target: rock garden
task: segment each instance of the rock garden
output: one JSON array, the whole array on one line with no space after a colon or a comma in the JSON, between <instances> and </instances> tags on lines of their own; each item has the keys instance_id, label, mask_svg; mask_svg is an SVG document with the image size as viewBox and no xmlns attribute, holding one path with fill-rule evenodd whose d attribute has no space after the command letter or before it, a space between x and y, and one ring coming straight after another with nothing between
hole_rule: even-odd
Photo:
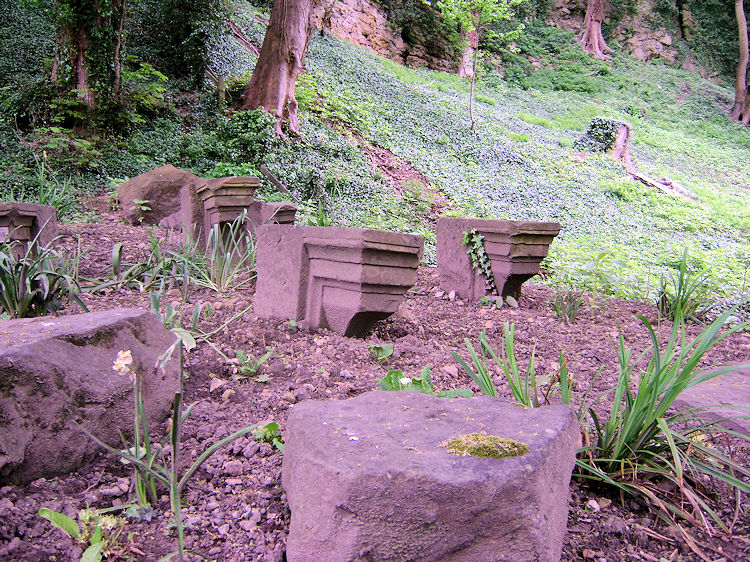
<instances>
[{"instance_id":1,"label":"rock garden","mask_svg":"<svg viewBox=\"0 0 750 562\"><path fill-rule=\"evenodd\" d=\"M167 165L131 180L119 188L121 211L110 211L102 197L88 202L106 218L101 224L61 224L43 207L4 202L0 208L3 313L0 334L0 558L11 560L156 560L160 559L269 560L738 560L750 557L747 425L750 336L730 310L697 323L689 316L691 278L684 267L659 306L549 289L526 281L543 271L543 260L560 224L444 217L437 224L437 268L421 266L423 237L376 230L294 225L294 205L254 200L255 177L205 180Z\"/></svg>"}]
</instances>

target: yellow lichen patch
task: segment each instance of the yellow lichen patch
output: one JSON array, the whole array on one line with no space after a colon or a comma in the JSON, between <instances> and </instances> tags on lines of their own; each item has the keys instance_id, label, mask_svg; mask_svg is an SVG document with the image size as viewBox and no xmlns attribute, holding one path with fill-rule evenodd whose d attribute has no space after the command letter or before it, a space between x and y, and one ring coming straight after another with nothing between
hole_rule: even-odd
<instances>
[{"instance_id":1,"label":"yellow lichen patch","mask_svg":"<svg viewBox=\"0 0 750 562\"><path fill-rule=\"evenodd\" d=\"M446 447L451 454L462 456L469 455L484 458L494 458L515 457L522 456L530 452L527 444L513 439L487 435L483 433L470 433L445 441L440 444L441 447Z\"/></svg>"}]
</instances>

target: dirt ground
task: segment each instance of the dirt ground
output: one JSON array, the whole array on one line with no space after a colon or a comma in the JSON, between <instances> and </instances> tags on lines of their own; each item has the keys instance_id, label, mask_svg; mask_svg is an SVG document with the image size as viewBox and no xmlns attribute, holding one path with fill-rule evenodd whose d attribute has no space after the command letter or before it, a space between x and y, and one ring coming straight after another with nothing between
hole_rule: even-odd
<instances>
[{"instance_id":1,"label":"dirt ground","mask_svg":"<svg viewBox=\"0 0 750 562\"><path fill-rule=\"evenodd\" d=\"M174 289L165 298L181 309L187 322L196 302L211 303L212 315L199 324L205 333L219 327L239 311L249 310L210 339L213 345L231 358L237 349L257 357L271 349L273 353L261 372L265 381L237 380L237 365L222 358L205 341L187 356L186 402L197 402L184 431L184 457L195 458L208 444L244 426L275 420L283 431L288 412L299 401L345 399L376 388L376 380L390 369L402 369L407 376L417 375L425 365L431 365L436 390L463 387L478 389L449 353L455 351L467 358L464 337L477 344L479 331L485 331L492 346L499 350L504 322L515 323L518 356L523 367L534 349L540 376L556 374L561 350L574 379L574 393L579 400L597 370L604 369L591 392L602 392L614 385L616 374L615 340L621 332L636 354L649 345L648 334L636 314L642 314L656 326L659 322L655 306L609 299L585 306L576 322L567 325L555 317L550 289L525 284L518 309L507 306L498 310L449 299L440 291L437 269L421 267L416 285L397 314L379 323L366 339L350 339L325 330L311 332L298 330L287 322L260 320L252 314L253 284L221 295L206 289L196 290L185 304ZM245 436L213 456L190 481L185 497L186 546L214 560L284 560L290 514L280 482L282 455L276 448ZM83 507L105 508L128 502L129 468L108 454L103 453L73 474L35 481L25 487L0 487L0 560L79 560L81 547L36 514L42 506L74 516ZM563 552L563 560L700 560L676 532L660 522L642 501L588 485L574 475L567 535ZM83 251L80 276L100 279L110 272L113 244L123 242L126 262L142 260L148 248L148 229L117 224L117 213L105 214L104 223L68 225L63 228L67 248ZM165 496L147 521L128 520L109 559L155 560L175 549L175 541L168 524L170 507ZM745 497L738 506L732 494L709 497L712 506L733 524L731 537L715 529L712 536L692 528L698 544L710 560L750 560L750 511ZM149 308L149 295L128 288L97 294L85 294L84 299L91 311L117 307ZM730 336L707 355L707 365L750 359L750 333ZM382 364L373 359L368 344L394 343L394 354ZM731 453L747 465L748 451L738 446ZM498 371L496 380L503 396L511 396ZM658 334L666 338L672 326L661 321ZM79 313L75 305L68 305L62 314ZM695 335L701 328L690 327Z\"/></svg>"}]
</instances>

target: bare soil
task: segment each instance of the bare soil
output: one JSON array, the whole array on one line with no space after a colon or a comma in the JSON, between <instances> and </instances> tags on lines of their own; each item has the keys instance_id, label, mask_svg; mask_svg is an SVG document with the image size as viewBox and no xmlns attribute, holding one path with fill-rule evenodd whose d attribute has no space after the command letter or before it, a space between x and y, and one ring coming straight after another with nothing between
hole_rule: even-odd
<instances>
[{"instance_id":1,"label":"bare soil","mask_svg":"<svg viewBox=\"0 0 750 562\"><path fill-rule=\"evenodd\" d=\"M417 375L426 364L431 366L436 389L467 387L479 391L450 355L453 350L467 357L464 338L477 342L479 331L485 331L493 347L500 348L504 321L515 324L518 355L523 366L534 349L540 376L556 374L561 350L574 377L574 393L579 400L599 368L603 370L592 391L597 394L612 387L616 379L615 340L621 333L636 355L649 345L648 335L636 313L649 319L666 339L672 326L659 319L654 305L610 299L587 305L572 325L557 320L550 302L553 292L540 286L525 285L517 308L487 308L448 298L441 293L436 269L421 267L416 285L397 314L379 324L366 339L350 339L325 330L311 332L298 330L287 322L262 320L255 317L251 309L210 339L215 347L231 358L238 349L258 357L270 348L273 354L261 371L268 381L236 380L237 364L225 360L204 342L186 357L186 399L197 404L184 429L184 457L194 459L207 445L243 426L275 420L284 429L288 411L302 400L342 400L376 388L376 380L390 369L402 369L406 375ZM216 560L284 560L290 513L280 481L282 454L272 446L245 436L213 456L194 476L185 495L186 546ZM35 481L25 487L7 486L0 488L0 560L77 560L83 549L36 514L42 506L74 516L83 507L106 508L129 501L130 471L117 459L105 453L73 474ZM676 532L660 522L641 499L620 496L608 489L592 487L574 475L564 560L700 560ZM81 276L101 279L110 272L112 244L123 242L127 262L142 260L148 248L148 229L118 224L119 214L100 208L104 223L63 226L64 242L71 252L81 247ZM750 560L750 523L747 500L726 493L709 496L708 502L734 526L731 536L714 529L713 535L691 528L707 560ZM175 540L169 525L169 504L164 496L148 521L127 520L117 546L112 549L108 559L156 560L175 549ZM222 294L197 289L185 304L174 289L165 299L182 310L186 324L196 302L211 303L213 315L200 323L206 333L253 304L253 284ZM130 288L83 296L91 311L120 307L149 308L149 295ZM728 337L706 356L706 365L750 359L750 333ZM394 343L394 355L381 364L373 359L368 344ZM747 464L748 451L731 443L734 456ZM496 380L503 396L511 396L498 371ZM61 314L79 313L71 304ZM690 326L690 333L697 334L701 327Z\"/></svg>"}]
</instances>

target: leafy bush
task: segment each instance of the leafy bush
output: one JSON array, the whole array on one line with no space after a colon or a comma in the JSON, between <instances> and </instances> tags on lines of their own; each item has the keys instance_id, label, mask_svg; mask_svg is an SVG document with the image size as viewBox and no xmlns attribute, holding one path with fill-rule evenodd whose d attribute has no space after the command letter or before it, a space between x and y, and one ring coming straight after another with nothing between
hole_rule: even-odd
<instances>
[{"instance_id":1,"label":"leafy bush","mask_svg":"<svg viewBox=\"0 0 750 562\"><path fill-rule=\"evenodd\" d=\"M224 145L228 154L228 160L235 163L247 163L259 165L266 154L272 147L277 139L273 131L274 119L268 114L259 109L238 112L221 124L217 132L217 137Z\"/></svg>"}]
</instances>

